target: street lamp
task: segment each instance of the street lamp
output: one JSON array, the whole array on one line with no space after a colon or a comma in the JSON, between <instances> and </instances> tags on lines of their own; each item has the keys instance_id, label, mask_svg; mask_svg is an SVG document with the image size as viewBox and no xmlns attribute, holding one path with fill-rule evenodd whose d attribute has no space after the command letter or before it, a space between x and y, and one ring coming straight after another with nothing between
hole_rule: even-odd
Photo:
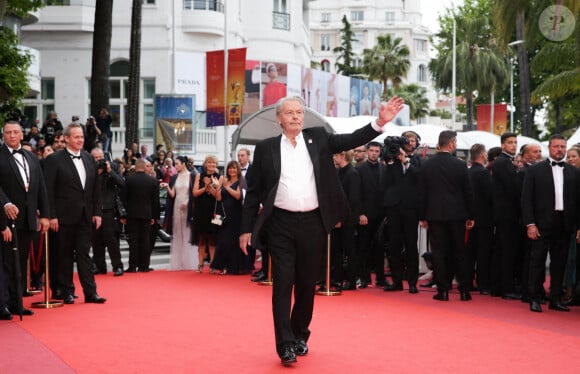
<instances>
[{"instance_id":1,"label":"street lamp","mask_svg":"<svg viewBox=\"0 0 580 374\"><path fill-rule=\"evenodd\" d=\"M515 110L514 105L514 95L513 90L514 86L513 82L514 78L514 70L512 60L512 58L510 58L510 132L512 132L513 134L514 128L514 114ZM512 47L517 45L522 44L526 41L523 40L516 40L516 41L508 43L508 46Z\"/></svg>"}]
</instances>

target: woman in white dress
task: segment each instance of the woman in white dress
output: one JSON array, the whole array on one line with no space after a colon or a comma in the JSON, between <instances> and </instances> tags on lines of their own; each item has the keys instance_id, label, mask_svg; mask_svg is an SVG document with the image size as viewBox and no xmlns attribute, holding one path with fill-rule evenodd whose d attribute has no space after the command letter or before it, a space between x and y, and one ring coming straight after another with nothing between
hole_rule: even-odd
<instances>
[{"instance_id":1,"label":"woman in white dress","mask_svg":"<svg viewBox=\"0 0 580 374\"><path fill-rule=\"evenodd\" d=\"M172 239L170 249L170 253L169 270L192 270L198 268L197 246L192 245L190 241L191 230L187 226L189 225L188 210L191 216L190 205L192 201L192 182L194 175L187 170L187 157L180 156L175 159L175 166L177 173L170 180L169 184L162 183L161 186L167 189L168 193L168 207L165 219L170 220L172 228Z\"/></svg>"}]
</instances>

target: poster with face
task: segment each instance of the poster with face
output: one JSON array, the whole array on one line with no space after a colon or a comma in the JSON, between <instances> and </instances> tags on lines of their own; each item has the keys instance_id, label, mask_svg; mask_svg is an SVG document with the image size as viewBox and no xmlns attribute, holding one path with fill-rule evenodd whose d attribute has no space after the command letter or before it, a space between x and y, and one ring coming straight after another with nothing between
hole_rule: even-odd
<instances>
[{"instance_id":1,"label":"poster with face","mask_svg":"<svg viewBox=\"0 0 580 374\"><path fill-rule=\"evenodd\" d=\"M262 96L261 94L262 101L262 108L276 104L278 100L287 96L287 89L286 85L287 73L287 65L282 63L266 62L262 61Z\"/></svg>"},{"instance_id":2,"label":"poster with face","mask_svg":"<svg viewBox=\"0 0 580 374\"><path fill-rule=\"evenodd\" d=\"M360 99L360 93L361 79L350 78L350 88L349 111L349 116L355 116L360 115L359 109Z\"/></svg>"}]
</instances>

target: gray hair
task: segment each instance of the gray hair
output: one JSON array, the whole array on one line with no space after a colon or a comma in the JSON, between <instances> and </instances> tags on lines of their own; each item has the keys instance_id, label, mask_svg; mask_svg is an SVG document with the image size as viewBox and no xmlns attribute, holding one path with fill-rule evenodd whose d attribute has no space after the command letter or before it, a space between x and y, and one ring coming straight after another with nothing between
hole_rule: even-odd
<instances>
[{"instance_id":1,"label":"gray hair","mask_svg":"<svg viewBox=\"0 0 580 374\"><path fill-rule=\"evenodd\" d=\"M276 104L276 116L280 115L282 110L282 106L287 102L293 101L298 102L302 106L302 110L304 111L305 105L304 99L302 97L298 96L289 96L287 97L281 98Z\"/></svg>"}]
</instances>

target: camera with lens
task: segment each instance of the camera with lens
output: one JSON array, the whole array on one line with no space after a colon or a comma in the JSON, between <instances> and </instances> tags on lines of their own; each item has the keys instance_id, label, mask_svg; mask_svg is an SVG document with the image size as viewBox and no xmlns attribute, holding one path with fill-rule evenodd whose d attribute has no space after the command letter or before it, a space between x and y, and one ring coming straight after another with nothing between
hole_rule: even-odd
<instances>
[{"instance_id":1,"label":"camera with lens","mask_svg":"<svg viewBox=\"0 0 580 374\"><path fill-rule=\"evenodd\" d=\"M401 148L410 143L409 142L408 138L401 136L387 136L384 141L384 145L382 155L384 160L387 161L395 159L399 156Z\"/></svg>"},{"instance_id":2,"label":"camera with lens","mask_svg":"<svg viewBox=\"0 0 580 374\"><path fill-rule=\"evenodd\" d=\"M104 173L108 172L107 171L107 161L104 159L102 159L97 161L97 169L102 171Z\"/></svg>"}]
</instances>

